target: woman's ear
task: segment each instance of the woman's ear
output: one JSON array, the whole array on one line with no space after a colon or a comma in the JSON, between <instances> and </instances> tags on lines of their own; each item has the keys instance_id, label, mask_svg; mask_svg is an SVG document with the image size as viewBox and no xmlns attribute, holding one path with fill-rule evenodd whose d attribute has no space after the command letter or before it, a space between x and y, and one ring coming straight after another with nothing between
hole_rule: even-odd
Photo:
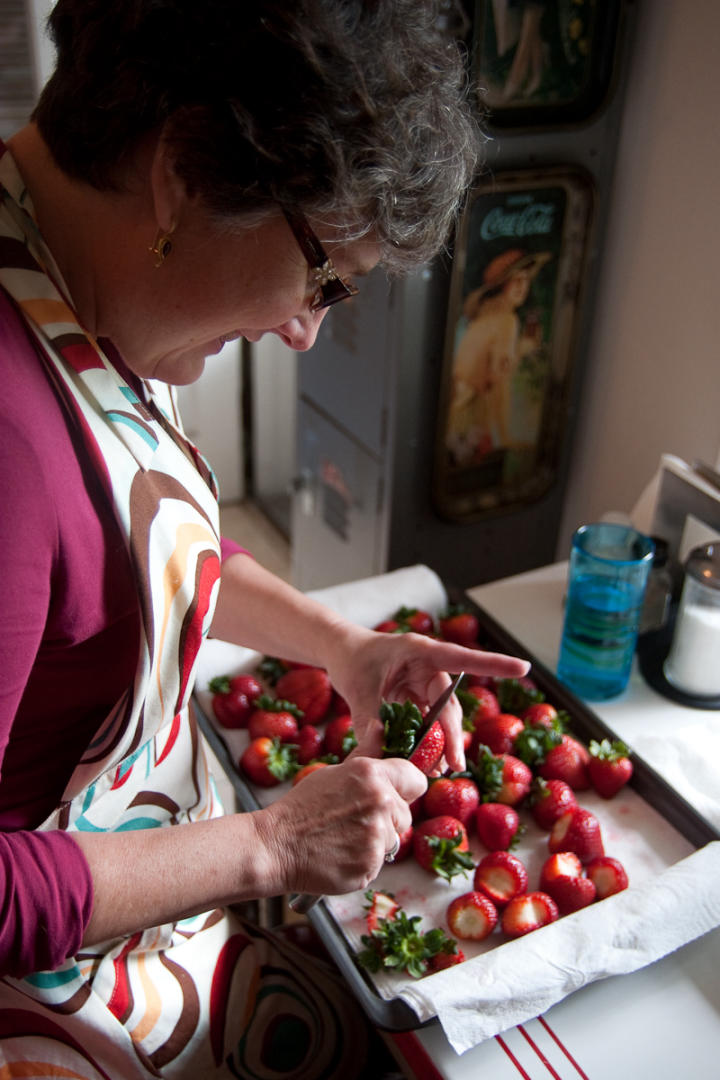
<instances>
[{"instance_id":1,"label":"woman's ear","mask_svg":"<svg viewBox=\"0 0 720 1080\"><path fill-rule=\"evenodd\" d=\"M180 219L183 203L188 199L184 184L174 169L174 157L162 132L157 141L152 159L150 176L153 205L157 226L161 232L171 234Z\"/></svg>"}]
</instances>

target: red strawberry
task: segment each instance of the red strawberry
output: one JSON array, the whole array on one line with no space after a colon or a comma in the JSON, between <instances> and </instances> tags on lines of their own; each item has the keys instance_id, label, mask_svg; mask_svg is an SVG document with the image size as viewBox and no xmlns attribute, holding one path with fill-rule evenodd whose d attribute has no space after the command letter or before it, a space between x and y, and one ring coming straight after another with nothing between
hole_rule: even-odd
<instances>
[{"instance_id":1,"label":"red strawberry","mask_svg":"<svg viewBox=\"0 0 720 1080\"><path fill-rule=\"evenodd\" d=\"M413 843L414 827L411 825L408 829L399 836L399 847L393 861L395 863L403 861L412 852Z\"/></svg>"},{"instance_id":2,"label":"red strawberry","mask_svg":"<svg viewBox=\"0 0 720 1080\"><path fill-rule=\"evenodd\" d=\"M394 621L400 626L417 633L429 635L434 633L434 621L432 616L428 612L415 608L410 608L403 606L396 611L391 618Z\"/></svg>"},{"instance_id":3,"label":"red strawberry","mask_svg":"<svg viewBox=\"0 0 720 1080\"><path fill-rule=\"evenodd\" d=\"M528 876L526 868L519 858L506 851L494 851L485 856L477 865L474 876L474 888L483 893L495 904L499 906L506 904L513 898L525 892L528 884Z\"/></svg>"},{"instance_id":4,"label":"red strawberry","mask_svg":"<svg viewBox=\"0 0 720 1080\"><path fill-rule=\"evenodd\" d=\"M558 715L557 709L549 703L545 702L539 702L531 704L523 713L522 716L524 723L533 726L553 727Z\"/></svg>"},{"instance_id":5,"label":"red strawberry","mask_svg":"<svg viewBox=\"0 0 720 1080\"><path fill-rule=\"evenodd\" d=\"M577 805L563 814L553 825L548 842L548 846L551 853L567 851L574 852L583 863L587 863L596 857L604 854L604 850L599 822L593 813Z\"/></svg>"},{"instance_id":6,"label":"red strawberry","mask_svg":"<svg viewBox=\"0 0 720 1080\"><path fill-rule=\"evenodd\" d=\"M390 633L403 632L401 627L397 620L389 619L387 620L383 620L374 627L375 631L379 632Z\"/></svg>"},{"instance_id":7,"label":"red strawberry","mask_svg":"<svg viewBox=\"0 0 720 1080\"><path fill-rule=\"evenodd\" d=\"M329 710L333 691L329 676L323 668L305 666L305 667L292 669L278 679L275 688L277 696L293 702L303 712L302 723L316 723L324 719Z\"/></svg>"},{"instance_id":8,"label":"red strawberry","mask_svg":"<svg viewBox=\"0 0 720 1080\"><path fill-rule=\"evenodd\" d=\"M337 690L333 689L331 705L331 711L336 715L342 715L350 713L350 708L345 700Z\"/></svg>"},{"instance_id":9,"label":"red strawberry","mask_svg":"<svg viewBox=\"0 0 720 1080\"><path fill-rule=\"evenodd\" d=\"M604 739L600 742L592 741L589 748L590 758L587 768L592 785L603 798L611 798L628 782L633 773L633 765L629 757L630 752L626 744L619 740L612 741Z\"/></svg>"},{"instance_id":10,"label":"red strawberry","mask_svg":"<svg viewBox=\"0 0 720 1080\"><path fill-rule=\"evenodd\" d=\"M454 966L465 961L465 956L462 950L456 946L454 951L441 951L432 956L428 961L428 970L432 973Z\"/></svg>"},{"instance_id":11,"label":"red strawberry","mask_svg":"<svg viewBox=\"0 0 720 1080\"><path fill-rule=\"evenodd\" d=\"M501 924L503 932L512 937L518 937L535 930L556 920L559 915L557 906L552 898L544 892L537 891L518 896L511 900L503 911Z\"/></svg>"},{"instance_id":12,"label":"red strawberry","mask_svg":"<svg viewBox=\"0 0 720 1080\"><path fill-rule=\"evenodd\" d=\"M469 777L457 775L432 779L423 798L423 812L428 818L447 814L458 819L468 828L470 819L474 819L474 815L480 800L480 795L476 785Z\"/></svg>"},{"instance_id":13,"label":"red strawberry","mask_svg":"<svg viewBox=\"0 0 720 1080\"><path fill-rule=\"evenodd\" d=\"M498 716L501 710L497 697L490 688L474 683L464 689L460 689L457 695L463 708L463 713L471 718L474 726L480 720Z\"/></svg>"},{"instance_id":14,"label":"red strawberry","mask_svg":"<svg viewBox=\"0 0 720 1080\"><path fill-rule=\"evenodd\" d=\"M468 842L466 829L458 819L448 815L442 815L422 822L415 827L413 837L413 851L416 861L426 870L449 881L458 873L466 874L474 865L468 850Z\"/></svg>"},{"instance_id":15,"label":"red strawberry","mask_svg":"<svg viewBox=\"0 0 720 1080\"><path fill-rule=\"evenodd\" d=\"M272 787L290 778L297 770L297 765L294 748L281 743L279 739L260 737L250 742L240 758L239 765L251 782L264 787Z\"/></svg>"},{"instance_id":16,"label":"red strawberry","mask_svg":"<svg viewBox=\"0 0 720 1080\"><path fill-rule=\"evenodd\" d=\"M400 908L392 894L376 890L365 893L369 903L365 906L368 932L372 933L379 928L380 920L394 919Z\"/></svg>"},{"instance_id":17,"label":"red strawberry","mask_svg":"<svg viewBox=\"0 0 720 1080\"><path fill-rule=\"evenodd\" d=\"M531 801L530 810L535 821L541 828L550 830L557 819L567 810L578 804L572 788L564 781L556 779L545 780L538 776L531 785Z\"/></svg>"},{"instance_id":18,"label":"red strawberry","mask_svg":"<svg viewBox=\"0 0 720 1080\"><path fill-rule=\"evenodd\" d=\"M475 724L475 736L473 742L473 747L484 743L494 754L512 753L514 739L525 728L522 720L517 716L507 713L500 713L495 716L481 717Z\"/></svg>"},{"instance_id":19,"label":"red strawberry","mask_svg":"<svg viewBox=\"0 0 720 1080\"><path fill-rule=\"evenodd\" d=\"M566 877L578 877L582 875L583 869L581 861L574 852L564 851L550 856L543 864L540 875L540 889L550 893L552 884L559 878Z\"/></svg>"},{"instance_id":20,"label":"red strawberry","mask_svg":"<svg viewBox=\"0 0 720 1080\"><path fill-rule=\"evenodd\" d=\"M424 775L429 775L436 766L443 754L445 743L444 731L439 720L435 720L410 755L409 759Z\"/></svg>"},{"instance_id":21,"label":"red strawberry","mask_svg":"<svg viewBox=\"0 0 720 1080\"><path fill-rule=\"evenodd\" d=\"M506 851L511 845L519 831L519 815L515 809L504 804L496 803L481 803L476 810L475 819L476 828L480 841L491 851Z\"/></svg>"},{"instance_id":22,"label":"red strawberry","mask_svg":"<svg viewBox=\"0 0 720 1080\"><path fill-rule=\"evenodd\" d=\"M324 743L324 734L320 729L311 724L305 724L300 728L294 741L297 746L297 757L298 761L301 765L305 765L318 758L322 755Z\"/></svg>"},{"instance_id":23,"label":"red strawberry","mask_svg":"<svg viewBox=\"0 0 720 1080\"><path fill-rule=\"evenodd\" d=\"M559 779L564 781L575 791L585 790L590 787L586 766L577 748L577 743L568 736L563 736L562 742L548 751L544 761L538 769L538 774L545 779Z\"/></svg>"},{"instance_id":24,"label":"red strawberry","mask_svg":"<svg viewBox=\"0 0 720 1080\"><path fill-rule=\"evenodd\" d=\"M622 891L628 887L628 876L622 864L615 858L608 856L598 856L590 861L586 868L587 876L592 880L596 887L598 899L603 899L618 892Z\"/></svg>"},{"instance_id":25,"label":"red strawberry","mask_svg":"<svg viewBox=\"0 0 720 1080\"><path fill-rule=\"evenodd\" d=\"M453 899L447 909L446 917L449 928L456 937L465 940L481 941L490 934L496 926L498 918L497 910L487 895L478 891L471 891Z\"/></svg>"},{"instance_id":26,"label":"red strawberry","mask_svg":"<svg viewBox=\"0 0 720 1080\"><path fill-rule=\"evenodd\" d=\"M253 675L246 674L232 677L222 676L212 679L209 684L209 689L213 693L212 708L218 723L226 729L238 729L246 727L256 699L263 693L263 687Z\"/></svg>"},{"instance_id":27,"label":"red strawberry","mask_svg":"<svg viewBox=\"0 0 720 1080\"><path fill-rule=\"evenodd\" d=\"M468 646L476 644L479 630L479 623L477 617L471 612L459 606L453 606L439 617L439 633L447 641L462 645Z\"/></svg>"},{"instance_id":28,"label":"red strawberry","mask_svg":"<svg viewBox=\"0 0 720 1080\"><path fill-rule=\"evenodd\" d=\"M325 754L336 756L341 762L357 744L351 715L347 714L332 719L327 723L323 748Z\"/></svg>"},{"instance_id":29,"label":"red strawberry","mask_svg":"<svg viewBox=\"0 0 720 1080\"><path fill-rule=\"evenodd\" d=\"M565 744L569 745L575 750L583 764L587 767L589 764L591 757L588 747L578 739L566 733L562 734L562 740Z\"/></svg>"},{"instance_id":30,"label":"red strawberry","mask_svg":"<svg viewBox=\"0 0 720 1080\"><path fill-rule=\"evenodd\" d=\"M248 720L248 732L251 740L265 736L272 739L276 738L285 743L295 743L298 735L298 725L297 712L291 703L261 695L256 702L256 707Z\"/></svg>"},{"instance_id":31,"label":"red strawberry","mask_svg":"<svg viewBox=\"0 0 720 1080\"><path fill-rule=\"evenodd\" d=\"M589 877L577 876L558 876L548 888L547 892L555 902L560 915L566 915L578 910L592 903L596 898L596 886Z\"/></svg>"},{"instance_id":32,"label":"red strawberry","mask_svg":"<svg viewBox=\"0 0 720 1080\"><path fill-rule=\"evenodd\" d=\"M524 762L509 754L493 755L487 747L481 745L477 749L476 764L469 755L468 768L476 782L483 800L503 803L513 806L518 804L529 792L532 780L532 771Z\"/></svg>"},{"instance_id":33,"label":"red strawberry","mask_svg":"<svg viewBox=\"0 0 720 1080\"><path fill-rule=\"evenodd\" d=\"M297 773L293 777L292 782L293 786L295 785L308 775L317 770L328 766L328 762L320 761L312 761L299 769Z\"/></svg>"}]
</instances>

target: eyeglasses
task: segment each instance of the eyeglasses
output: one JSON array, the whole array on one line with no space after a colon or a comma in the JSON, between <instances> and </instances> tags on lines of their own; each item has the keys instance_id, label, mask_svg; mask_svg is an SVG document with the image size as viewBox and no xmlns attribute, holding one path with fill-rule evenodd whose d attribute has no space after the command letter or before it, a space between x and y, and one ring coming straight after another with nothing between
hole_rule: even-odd
<instances>
[{"instance_id":1,"label":"eyeglasses","mask_svg":"<svg viewBox=\"0 0 720 1080\"><path fill-rule=\"evenodd\" d=\"M293 233L303 255L309 266L311 280L316 289L310 304L311 311L316 312L357 294L359 290L350 283L343 280L305 217L301 212L282 207L284 215Z\"/></svg>"}]
</instances>

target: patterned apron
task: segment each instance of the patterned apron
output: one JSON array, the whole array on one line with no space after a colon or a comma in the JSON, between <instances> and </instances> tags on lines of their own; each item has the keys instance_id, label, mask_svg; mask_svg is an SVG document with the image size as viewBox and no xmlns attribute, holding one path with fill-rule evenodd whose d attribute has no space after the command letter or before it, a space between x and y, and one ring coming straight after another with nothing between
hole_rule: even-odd
<instances>
[{"instance_id":1,"label":"patterned apron","mask_svg":"<svg viewBox=\"0 0 720 1080\"><path fill-rule=\"evenodd\" d=\"M222 814L195 723L188 710L198 651L212 619L220 572L217 492L211 470L182 434L168 386L148 383L148 402L141 401L78 323L53 261L35 225L29 195L9 153L0 143L0 283L17 303L33 333L56 388L101 479L129 550L137 582L141 616L141 648L134 682L107 717L70 777L60 805L40 828L100 831L167 827ZM221 909L87 948L56 970L0 979L0 1077L145 1078L264 1077L353 1077L363 1063L349 1031L357 1026L353 1006L332 978L288 946Z\"/></svg>"}]
</instances>

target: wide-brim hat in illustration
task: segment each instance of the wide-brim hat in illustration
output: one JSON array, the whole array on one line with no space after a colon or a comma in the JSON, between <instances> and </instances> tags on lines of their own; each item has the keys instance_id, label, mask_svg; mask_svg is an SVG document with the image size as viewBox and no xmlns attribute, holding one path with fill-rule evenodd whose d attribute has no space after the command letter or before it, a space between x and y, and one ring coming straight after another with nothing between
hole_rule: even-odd
<instances>
[{"instance_id":1,"label":"wide-brim hat in illustration","mask_svg":"<svg viewBox=\"0 0 720 1080\"><path fill-rule=\"evenodd\" d=\"M483 284L469 293L464 302L463 309L465 316L471 320L476 315L479 304L490 292L497 289L519 272L528 272L531 280L552 257L551 252L529 252L519 249L507 249L496 256L489 262L483 273Z\"/></svg>"}]
</instances>

